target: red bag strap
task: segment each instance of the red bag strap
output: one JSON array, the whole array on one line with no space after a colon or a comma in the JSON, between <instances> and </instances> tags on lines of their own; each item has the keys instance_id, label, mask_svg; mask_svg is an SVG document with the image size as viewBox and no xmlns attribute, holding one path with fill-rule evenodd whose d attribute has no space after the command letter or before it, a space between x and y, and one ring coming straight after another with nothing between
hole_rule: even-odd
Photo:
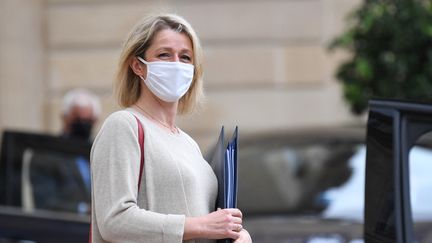
<instances>
[{"instance_id":1,"label":"red bag strap","mask_svg":"<svg viewBox=\"0 0 432 243\"><path fill-rule=\"evenodd\" d=\"M140 148L141 159L140 160L140 170L138 182L138 191L140 188L141 182L143 170L144 168L144 130L142 125L139 119L134 115L137 121L138 127L138 137Z\"/></svg>"},{"instance_id":2,"label":"red bag strap","mask_svg":"<svg viewBox=\"0 0 432 243\"><path fill-rule=\"evenodd\" d=\"M138 181L138 191L139 191L141 183L142 175L144 167L144 130L142 125L139 119L134 115L137 121L138 127L138 140L140 148L140 152L141 156L140 161L140 171ZM89 241L87 242L91 243L92 241L92 228L91 217L90 219L90 224Z\"/></svg>"}]
</instances>

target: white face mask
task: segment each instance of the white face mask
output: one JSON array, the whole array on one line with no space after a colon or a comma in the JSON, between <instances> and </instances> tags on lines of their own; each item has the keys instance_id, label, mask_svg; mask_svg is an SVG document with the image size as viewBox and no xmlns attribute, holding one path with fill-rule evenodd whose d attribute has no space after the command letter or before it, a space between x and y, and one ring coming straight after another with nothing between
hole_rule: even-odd
<instances>
[{"instance_id":1,"label":"white face mask","mask_svg":"<svg viewBox=\"0 0 432 243\"><path fill-rule=\"evenodd\" d=\"M147 78L140 77L153 94L162 100L168 102L176 102L186 93L190 86L192 82L194 71L194 65L178 62L170 62L166 61L148 62L140 57L137 57L141 62L147 65Z\"/></svg>"}]
</instances>

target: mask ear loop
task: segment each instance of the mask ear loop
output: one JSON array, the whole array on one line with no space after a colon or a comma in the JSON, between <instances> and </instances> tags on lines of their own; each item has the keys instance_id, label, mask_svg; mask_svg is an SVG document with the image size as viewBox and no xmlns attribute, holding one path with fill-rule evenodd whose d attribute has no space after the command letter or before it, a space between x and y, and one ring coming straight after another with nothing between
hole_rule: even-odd
<instances>
[{"instance_id":1,"label":"mask ear loop","mask_svg":"<svg viewBox=\"0 0 432 243\"><path fill-rule=\"evenodd\" d=\"M137 59L142 62L142 63L147 65L148 63L148 62L144 60L144 59L139 56L137 56Z\"/></svg>"},{"instance_id":2,"label":"mask ear loop","mask_svg":"<svg viewBox=\"0 0 432 243\"><path fill-rule=\"evenodd\" d=\"M135 57L142 63L146 65L148 68L148 62L144 60L144 59L139 56ZM144 82L145 80L146 79L142 76L139 76ZM148 69L147 67L147 71L148 73Z\"/></svg>"}]
</instances>

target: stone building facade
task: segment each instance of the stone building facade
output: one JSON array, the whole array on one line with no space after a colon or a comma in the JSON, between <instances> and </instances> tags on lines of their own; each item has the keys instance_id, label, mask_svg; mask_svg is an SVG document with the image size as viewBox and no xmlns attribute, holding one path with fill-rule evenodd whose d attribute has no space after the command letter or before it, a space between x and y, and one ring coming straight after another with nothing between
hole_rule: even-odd
<instances>
[{"instance_id":1,"label":"stone building facade","mask_svg":"<svg viewBox=\"0 0 432 243\"><path fill-rule=\"evenodd\" d=\"M20 129L56 133L60 131L60 110L62 97L67 90L77 87L86 87L101 96L103 105L103 118L119 108L112 95L113 78L122 41L135 22L149 12L173 12L183 16L193 25L201 39L205 53L205 84L207 99L205 108L199 113L180 118L178 122L180 127L191 134L205 149L215 138L220 125L240 125L242 134L318 126L330 126L347 124L359 121L349 111L341 95L341 89L334 77L335 68L346 55L342 53L329 53L326 48L331 39L346 27L346 16L361 0L354 0L187 0L154 1L146 0L0 0L0 129Z\"/></svg>"}]
</instances>

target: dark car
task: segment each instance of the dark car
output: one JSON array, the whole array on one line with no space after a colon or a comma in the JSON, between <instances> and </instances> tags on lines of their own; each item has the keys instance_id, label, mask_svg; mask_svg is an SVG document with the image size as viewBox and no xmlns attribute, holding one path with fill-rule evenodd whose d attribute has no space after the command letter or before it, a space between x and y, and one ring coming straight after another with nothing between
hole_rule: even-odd
<instances>
[{"instance_id":1,"label":"dark car","mask_svg":"<svg viewBox=\"0 0 432 243\"><path fill-rule=\"evenodd\" d=\"M89 232L89 220L90 188L85 182L85 175L78 165L83 165L88 168L89 155L91 144L86 141L20 131L5 131L2 135L0 162L0 243L28 242L87 242Z\"/></svg>"},{"instance_id":2,"label":"dark car","mask_svg":"<svg viewBox=\"0 0 432 243\"><path fill-rule=\"evenodd\" d=\"M239 152L239 206L249 215L244 221L256 242L350 242L391 243L432 242L432 181L429 176L432 169L432 105L428 104L391 100L370 100L367 131L360 132L327 128L316 131L287 133L281 132L244 139Z\"/></svg>"},{"instance_id":3,"label":"dark car","mask_svg":"<svg viewBox=\"0 0 432 243\"><path fill-rule=\"evenodd\" d=\"M239 190L238 205L245 215L245 226L251 234L255 242L313 242L317 240L333 240L331 242L346 242L350 240L362 238L362 220L351 220L335 217L326 217L326 210L330 208L333 202L325 192L342 187L358 173L352 168L350 161L359 152L364 141L365 129L341 128L326 128L324 129L310 129L302 131L282 131L242 137L239 144ZM365 195L359 193L358 197L361 201Z\"/></svg>"},{"instance_id":4,"label":"dark car","mask_svg":"<svg viewBox=\"0 0 432 243\"><path fill-rule=\"evenodd\" d=\"M366 128L321 128L301 131L283 131L242 137L239 149L239 193L238 204L246 216L245 225L256 242L364 242L363 237L365 190L366 151L365 142ZM432 182L429 175L432 170L432 155L431 140L424 137L411 151L410 157L411 165L411 202L414 208L413 215L417 226L416 230L422 235L422 242L432 242Z\"/></svg>"}]
</instances>

